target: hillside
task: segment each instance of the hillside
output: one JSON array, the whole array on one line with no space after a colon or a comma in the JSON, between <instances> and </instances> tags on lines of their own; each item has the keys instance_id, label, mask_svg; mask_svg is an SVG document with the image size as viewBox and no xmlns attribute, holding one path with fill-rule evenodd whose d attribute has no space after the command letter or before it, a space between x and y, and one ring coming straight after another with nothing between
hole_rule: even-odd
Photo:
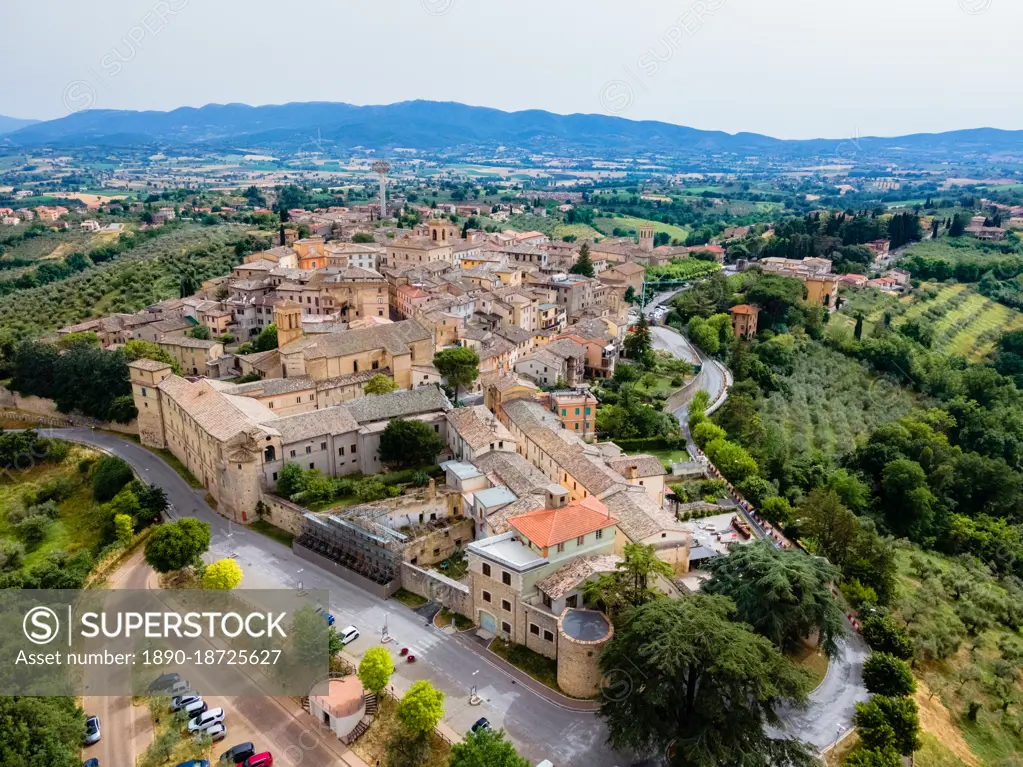
<instances>
[{"instance_id":1,"label":"hillside","mask_svg":"<svg viewBox=\"0 0 1023 767\"><path fill-rule=\"evenodd\" d=\"M291 149L412 148L423 151L440 151L472 146L572 153L598 152L607 155L660 152L676 155L706 156L722 152L753 154L763 156L812 157L835 152L842 138L801 141L782 140L754 133L729 134L654 121L638 121L596 114L561 115L541 110L510 112L456 103L417 100L387 105L359 106L342 103L316 102L251 107L243 104L212 104L199 108L180 108L168 112L148 111L87 110L62 118L25 127L6 137L17 146L139 146L272 147ZM939 134L922 134L891 138L857 138L857 153L864 157L892 152L903 158L940 151L956 155L976 155L1023 148L1023 131L1005 131L987 128Z\"/></svg>"},{"instance_id":2,"label":"hillside","mask_svg":"<svg viewBox=\"0 0 1023 767\"><path fill-rule=\"evenodd\" d=\"M0 135L8 134L39 122L35 120L16 118L0 115Z\"/></svg>"}]
</instances>

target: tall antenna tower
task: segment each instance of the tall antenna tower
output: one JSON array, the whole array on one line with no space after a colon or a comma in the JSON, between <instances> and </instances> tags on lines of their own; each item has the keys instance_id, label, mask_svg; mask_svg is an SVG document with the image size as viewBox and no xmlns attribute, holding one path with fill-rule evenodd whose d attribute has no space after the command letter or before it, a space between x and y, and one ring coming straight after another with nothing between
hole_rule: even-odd
<instances>
[{"instance_id":1,"label":"tall antenna tower","mask_svg":"<svg viewBox=\"0 0 1023 767\"><path fill-rule=\"evenodd\" d=\"M378 160L372 164L372 170L379 175L379 199L380 215L381 221L387 217L386 198L386 187L387 175L391 169L390 164L383 160Z\"/></svg>"}]
</instances>

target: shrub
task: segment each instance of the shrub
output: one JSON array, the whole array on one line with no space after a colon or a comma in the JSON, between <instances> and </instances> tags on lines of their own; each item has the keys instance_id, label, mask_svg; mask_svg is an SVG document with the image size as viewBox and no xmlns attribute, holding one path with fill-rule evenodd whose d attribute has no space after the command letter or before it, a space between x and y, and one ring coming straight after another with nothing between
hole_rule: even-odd
<instances>
[{"instance_id":1,"label":"shrub","mask_svg":"<svg viewBox=\"0 0 1023 767\"><path fill-rule=\"evenodd\" d=\"M381 499L387 494L387 488L379 479L372 477L355 483L354 489L354 494L358 501L365 503Z\"/></svg>"},{"instance_id":2,"label":"shrub","mask_svg":"<svg viewBox=\"0 0 1023 767\"><path fill-rule=\"evenodd\" d=\"M865 586L856 578L852 578L840 585L840 590L847 601L855 608L859 608L864 605L875 605L877 602L877 595L874 589L869 586Z\"/></svg>"},{"instance_id":3,"label":"shrub","mask_svg":"<svg viewBox=\"0 0 1023 767\"><path fill-rule=\"evenodd\" d=\"M388 497L394 498L399 496L402 494L401 485L392 485L387 487L387 493Z\"/></svg>"},{"instance_id":4,"label":"shrub","mask_svg":"<svg viewBox=\"0 0 1023 767\"><path fill-rule=\"evenodd\" d=\"M418 470L413 473L411 481L411 484L416 487L422 487L428 485L430 480L430 475L426 471Z\"/></svg>"},{"instance_id":5,"label":"shrub","mask_svg":"<svg viewBox=\"0 0 1023 767\"><path fill-rule=\"evenodd\" d=\"M910 660L915 652L913 642L906 629L895 622L891 616L884 614L877 614L864 619L862 627L862 634L869 647L876 652L885 652L903 660Z\"/></svg>"},{"instance_id":6,"label":"shrub","mask_svg":"<svg viewBox=\"0 0 1023 767\"><path fill-rule=\"evenodd\" d=\"M124 487L134 479L134 475L129 465L120 458L108 456L100 459L94 471L92 481L92 490L94 499L102 503L109 501L115 497Z\"/></svg>"},{"instance_id":7,"label":"shrub","mask_svg":"<svg viewBox=\"0 0 1023 767\"><path fill-rule=\"evenodd\" d=\"M14 526L15 532L24 543L28 550L33 550L39 546L45 539L52 522L50 518L44 515L28 516Z\"/></svg>"},{"instance_id":8,"label":"shrub","mask_svg":"<svg viewBox=\"0 0 1023 767\"><path fill-rule=\"evenodd\" d=\"M18 569L22 564L25 552L25 546L21 543L12 540L0 539L0 571L9 571Z\"/></svg>"},{"instance_id":9,"label":"shrub","mask_svg":"<svg viewBox=\"0 0 1023 767\"><path fill-rule=\"evenodd\" d=\"M875 652L863 663L863 680L868 691L874 694L895 697L906 697L912 695L916 690L916 682L910 667L906 662L887 653Z\"/></svg>"}]
</instances>

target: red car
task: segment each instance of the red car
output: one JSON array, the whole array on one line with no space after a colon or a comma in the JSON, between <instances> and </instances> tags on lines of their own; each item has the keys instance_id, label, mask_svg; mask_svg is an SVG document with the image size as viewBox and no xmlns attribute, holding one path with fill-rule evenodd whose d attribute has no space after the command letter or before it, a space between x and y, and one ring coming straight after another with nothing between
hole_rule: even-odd
<instances>
[{"instance_id":1,"label":"red car","mask_svg":"<svg viewBox=\"0 0 1023 767\"><path fill-rule=\"evenodd\" d=\"M242 767L272 767L273 763L273 755L269 752L263 752L250 757L243 763Z\"/></svg>"}]
</instances>

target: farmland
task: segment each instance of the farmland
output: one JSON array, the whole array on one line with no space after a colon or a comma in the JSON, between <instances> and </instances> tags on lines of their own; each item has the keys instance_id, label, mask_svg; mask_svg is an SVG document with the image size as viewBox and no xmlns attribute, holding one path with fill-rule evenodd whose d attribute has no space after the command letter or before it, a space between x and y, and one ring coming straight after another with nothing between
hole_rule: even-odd
<instances>
[{"instance_id":1,"label":"farmland","mask_svg":"<svg viewBox=\"0 0 1023 767\"><path fill-rule=\"evenodd\" d=\"M663 232L668 234L672 239L684 242L690 232L687 228L636 217L626 216L627 217L604 218L596 219L594 223L603 233L610 236L615 228L638 231L641 226L648 225L654 227L655 234Z\"/></svg>"},{"instance_id":2,"label":"farmland","mask_svg":"<svg viewBox=\"0 0 1023 767\"><path fill-rule=\"evenodd\" d=\"M781 388L768 395L761 404L759 415L766 433L765 448L772 458L786 456L791 459L810 458L816 454L832 459L855 448L855 439L880 424L892 421L908 413L914 401L906 391L871 375L864 365L819 344L808 342L802 350L793 356L792 374L780 378Z\"/></svg>"},{"instance_id":3,"label":"farmland","mask_svg":"<svg viewBox=\"0 0 1023 767\"><path fill-rule=\"evenodd\" d=\"M924 283L913 295L901 298L881 295L875 291L850 295L850 300L834 318L828 331L833 334L851 334L857 311L864 315L863 337L870 337L887 312L892 318L891 326L897 329L907 322L915 321L934 332L933 349L944 353L960 355L972 361L979 361L990 352L999 335L1008 330L1023 328L1023 314L983 296L967 285L959 283L946 284Z\"/></svg>"}]
</instances>

